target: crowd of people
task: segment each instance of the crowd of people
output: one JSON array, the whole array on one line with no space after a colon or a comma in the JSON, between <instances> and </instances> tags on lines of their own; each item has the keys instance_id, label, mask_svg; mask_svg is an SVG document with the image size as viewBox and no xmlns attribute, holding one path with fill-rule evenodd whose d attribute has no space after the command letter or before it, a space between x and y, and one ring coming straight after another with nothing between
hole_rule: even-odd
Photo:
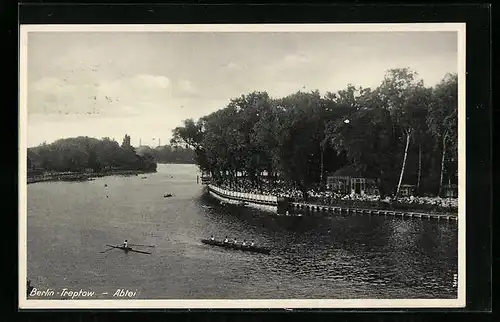
<instances>
[{"instance_id":1,"label":"crowd of people","mask_svg":"<svg viewBox=\"0 0 500 322\"><path fill-rule=\"evenodd\" d=\"M448 208L458 207L458 199L456 198L431 197L417 196L401 196L396 199L394 196L387 196L382 199L380 195L357 194L353 193L349 194L342 194L329 191L323 192L309 191L309 200L315 200L324 203L339 201L350 201L371 202L388 203L386 204L397 203L412 205L425 205Z\"/></svg>"},{"instance_id":2,"label":"crowd of people","mask_svg":"<svg viewBox=\"0 0 500 322\"><path fill-rule=\"evenodd\" d=\"M458 198L419 196L400 196L396 199L393 195L382 198L378 195L359 194L353 193L347 194L339 193L332 191L320 191L312 189L307 192L307 201L312 203L326 205L336 206L377 208L409 210L418 210L456 212L458 208ZM217 185L221 188L231 191L261 195L272 195L278 197L289 198L291 201L300 202L305 202L302 191L282 182L278 184L270 185L263 185L256 187L250 182L246 180L239 180L237 184L221 183Z\"/></svg>"}]
</instances>

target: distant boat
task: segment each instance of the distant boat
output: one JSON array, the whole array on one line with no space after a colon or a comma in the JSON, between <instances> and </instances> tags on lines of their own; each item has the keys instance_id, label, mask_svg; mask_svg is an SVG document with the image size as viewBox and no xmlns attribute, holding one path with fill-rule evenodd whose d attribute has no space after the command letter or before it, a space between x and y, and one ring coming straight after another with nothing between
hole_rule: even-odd
<instances>
[{"instance_id":1,"label":"distant boat","mask_svg":"<svg viewBox=\"0 0 500 322\"><path fill-rule=\"evenodd\" d=\"M147 179L147 177L145 176L143 177L140 178L142 179Z\"/></svg>"},{"instance_id":2,"label":"distant boat","mask_svg":"<svg viewBox=\"0 0 500 322\"><path fill-rule=\"evenodd\" d=\"M200 240L204 244L221 247L226 248L239 250L244 251L260 253L269 255L271 251L270 249L262 247L254 246L244 246L240 244L236 244L229 242L230 243L225 243L221 241L205 239Z\"/></svg>"},{"instance_id":3,"label":"distant boat","mask_svg":"<svg viewBox=\"0 0 500 322\"><path fill-rule=\"evenodd\" d=\"M173 196L170 192L169 194L164 194L164 198L172 197Z\"/></svg>"}]
</instances>

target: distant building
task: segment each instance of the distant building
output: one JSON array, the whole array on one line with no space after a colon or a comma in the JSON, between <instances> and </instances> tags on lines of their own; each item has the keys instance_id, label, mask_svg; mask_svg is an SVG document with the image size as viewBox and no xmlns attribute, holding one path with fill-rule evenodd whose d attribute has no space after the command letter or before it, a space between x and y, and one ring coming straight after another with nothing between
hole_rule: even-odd
<instances>
[{"instance_id":1,"label":"distant building","mask_svg":"<svg viewBox=\"0 0 500 322\"><path fill-rule=\"evenodd\" d=\"M404 184L403 183L400 187L400 193L399 191L400 196L410 196L415 195L416 189L416 185Z\"/></svg>"},{"instance_id":2,"label":"distant building","mask_svg":"<svg viewBox=\"0 0 500 322\"><path fill-rule=\"evenodd\" d=\"M378 188L377 188L375 180L370 178L366 178L361 172L357 170L351 165L340 169L331 175L327 177L327 188L332 191L343 194L351 194L351 193L363 195L368 194L370 195L379 194Z\"/></svg>"}]
</instances>

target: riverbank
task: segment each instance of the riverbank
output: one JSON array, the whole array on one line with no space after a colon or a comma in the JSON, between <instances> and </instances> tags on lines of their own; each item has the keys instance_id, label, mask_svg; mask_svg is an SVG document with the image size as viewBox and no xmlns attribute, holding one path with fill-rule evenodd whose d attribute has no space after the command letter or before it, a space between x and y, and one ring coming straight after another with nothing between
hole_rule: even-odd
<instances>
[{"instance_id":1,"label":"riverbank","mask_svg":"<svg viewBox=\"0 0 500 322\"><path fill-rule=\"evenodd\" d=\"M91 180L95 178L109 176L136 176L140 174L153 173L157 171L135 170L111 170L109 171L101 172L97 173L87 172L47 172L40 175L28 176L27 179L27 184L40 182L59 181L87 181Z\"/></svg>"},{"instance_id":2,"label":"riverbank","mask_svg":"<svg viewBox=\"0 0 500 322\"><path fill-rule=\"evenodd\" d=\"M208 188L212 195L215 193L221 197L231 199L237 202L246 202L255 203L261 205L277 207L280 212L291 211L296 208L317 211L322 211L331 212L338 211L343 212L372 210L377 212L391 215L404 214L415 216L441 216L457 218L458 214L458 199L419 197L400 198L396 201L387 199L382 199L372 196L364 196L350 195L346 196L328 195L325 192L320 195L311 192L310 197L306 200L300 198L293 194L286 194L281 191L274 195L270 193L255 193L255 191L231 188L224 186L209 185Z\"/></svg>"}]
</instances>

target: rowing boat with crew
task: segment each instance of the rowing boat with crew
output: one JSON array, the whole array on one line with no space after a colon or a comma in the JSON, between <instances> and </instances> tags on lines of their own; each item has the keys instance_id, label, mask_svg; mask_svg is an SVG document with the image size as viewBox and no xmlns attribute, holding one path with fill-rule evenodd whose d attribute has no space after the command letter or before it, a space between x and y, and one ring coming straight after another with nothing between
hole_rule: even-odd
<instances>
[{"instance_id":1,"label":"rowing boat with crew","mask_svg":"<svg viewBox=\"0 0 500 322\"><path fill-rule=\"evenodd\" d=\"M255 246L253 242L247 244L246 241L239 243L235 240L229 241L227 237L222 241L215 240L215 239L212 235L210 239L203 239L200 241L204 244L226 248L264 254L270 254L271 250L268 248L257 246ZM122 245L113 245L107 244L106 246L110 248L100 253L106 253L113 249L120 249L126 253L131 252L145 254L153 254L150 252L135 249L129 246L152 247L156 247L153 245L149 245L129 244L126 239Z\"/></svg>"},{"instance_id":2,"label":"rowing boat with crew","mask_svg":"<svg viewBox=\"0 0 500 322\"><path fill-rule=\"evenodd\" d=\"M202 239L201 242L208 245L221 247L231 249L233 249L258 253L270 255L271 250L267 248L243 244L239 244L234 242L224 241L220 241L210 238L212 239Z\"/></svg>"}]
</instances>

